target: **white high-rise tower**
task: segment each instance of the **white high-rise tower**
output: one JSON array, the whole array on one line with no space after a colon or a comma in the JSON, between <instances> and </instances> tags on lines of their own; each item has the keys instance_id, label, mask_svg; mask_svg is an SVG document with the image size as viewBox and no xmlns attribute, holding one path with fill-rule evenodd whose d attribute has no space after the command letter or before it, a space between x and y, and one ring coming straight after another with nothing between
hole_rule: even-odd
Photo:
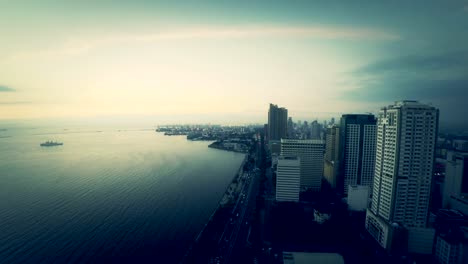
<instances>
[{"instance_id":1,"label":"white high-rise tower","mask_svg":"<svg viewBox=\"0 0 468 264\"><path fill-rule=\"evenodd\" d=\"M377 142L375 168L373 187L373 196L370 210L367 211L366 222L366 228L375 239L385 248L393 247L392 233L395 227L402 227L408 230L408 248L411 252L414 238L424 236L422 229L426 227L429 207L434 158L435 145L437 137L438 121L439 112L437 108L414 101L402 101L382 109L379 114L377 125ZM417 241L420 247L424 246L421 241Z\"/></svg>"}]
</instances>

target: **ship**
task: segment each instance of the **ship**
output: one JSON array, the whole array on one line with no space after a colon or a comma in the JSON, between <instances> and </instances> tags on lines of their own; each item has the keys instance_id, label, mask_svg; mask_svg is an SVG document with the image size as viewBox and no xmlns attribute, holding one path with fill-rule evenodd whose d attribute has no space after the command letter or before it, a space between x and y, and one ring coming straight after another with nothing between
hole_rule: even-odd
<instances>
[{"instance_id":1,"label":"ship","mask_svg":"<svg viewBox=\"0 0 468 264\"><path fill-rule=\"evenodd\" d=\"M60 142L48 141L45 142L40 144L41 148L42 147L57 146L62 145L64 144Z\"/></svg>"}]
</instances>

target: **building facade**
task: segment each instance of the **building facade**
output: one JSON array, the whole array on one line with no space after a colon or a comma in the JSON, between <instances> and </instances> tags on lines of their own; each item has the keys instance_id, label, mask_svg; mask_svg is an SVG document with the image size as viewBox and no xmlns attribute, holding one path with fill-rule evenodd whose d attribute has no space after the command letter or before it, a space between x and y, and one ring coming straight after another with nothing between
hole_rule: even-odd
<instances>
[{"instance_id":1,"label":"building facade","mask_svg":"<svg viewBox=\"0 0 468 264\"><path fill-rule=\"evenodd\" d=\"M377 125L377 143L375 169L372 191L373 195L370 210L367 210L366 219L366 227L370 234L378 241L382 240L377 232L370 231L385 229L394 224L402 226L408 230L408 248L416 248L412 243L417 243L421 235L428 236L432 231L420 231L426 227L428 216L434 160L434 154L437 135L439 110L433 107L414 101L401 101L382 109L379 114ZM385 249L392 243L388 244L381 244Z\"/></svg>"},{"instance_id":2,"label":"building facade","mask_svg":"<svg viewBox=\"0 0 468 264\"><path fill-rule=\"evenodd\" d=\"M287 129L287 138L292 139L294 139L295 138L295 134L294 125L293 121L291 117L288 118Z\"/></svg>"},{"instance_id":3,"label":"building facade","mask_svg":"<svg viewBox=\"0 0 468 264\"><path fill-rule=\"evenodd\" d=\"M438 235L436 238L436 242L434 255L436 259L439 263L446 264L463 264L468 263L468 228L462 228L459 236L455 236Z\"/></svg>"},{"instance_id":4,"label":"building facade","mask_svg":"<svg viewBox=\"0 0 468 264\"><path fill-rule=\"evenodd\" d=\"M437 212L437 215L435 225L437 229L437 233L435 241L434 254L435 258L439 263L450 264L455 264L468 263L468 218L462 212L455 210L442 209Z\"/></svg>"},{"instance_id":5,"label":"building facade","mask_svg":"<svg viewBox=\"0 0 468 264\"><path fill-rule=\"evenodd\" d=\"M310 128L310 139L322 139L322 125L317 122L319 121L315 120L311 123Z\"/></svg>"},{"instance_id":6,"label":"building facade","mask_svg":"<svg viewBox=\"0 0 468 264\"><path fill-rule=\"evenodd\" d=\"M457 140L453 140L453 145L454 149L461 151L468 152L468 140L459 140L455 139Z\"/></svg>"},{"instance_id":7,"label":"building facade","mask_svg":"<svg viewBox=\"0 0 468 264\"><path fill-rule=\"evenodd\" d=\"M299 202L300 186L300 178L301 174L300 165L300 158L296 156L279 156L277 165L276 188L276 201L281 202Z\"/></svg>"},{"instance_id":8,"label":"building facade","mask_svg":"<svg viewBox=\"0 0 468 264\"><path fill-rule=\"evenodd\" d=\"M459 152L451 151L447 151L447 159L445 165L445 177L443 186L442 205L446 209L449 205L451 196L460 197L468 195L468 153Z\"/></svg>"},{"instance_id":9,"label":"building facade","mask_svg":"<svg viewBox=\"0 0 468 264\"><path fill-rule=\"evenodd\" d=\"M308 189L312 189L314 191L319 191L321 188L321 180L323 176L324 154L324 142L321 140L308 140L286 139L281 139L281 156L296 156L300 157L301 177L300 183L302 192Z\"/></svg>"},{"instance_id":10,"label":"building facade","mask_svg":"<svg viewBox=\"0 0 468 264\"><path fill-rule=\"evenodd\" d=\"M340 142L342 151L341 166L341 173L343 176L343 193L347 195L349 185L359 185L368 186L372 189L375 162L376 140L376 118L372 115L365 115L347 114L349 115L342 115L340 127Z\"/></svg>"},{"instance_id":11,"label":"building facade","mask_svg":"<svg viewBox=\"0 0 468 264\"><path fill-rule=\"evenodd\" d=\"M338 126L332 126L327 128L326 137L326 146L324 162L324 177L330 185L332 189L336 189L337 187L339 172L340 147L340 130Z\"/></svg>"},{"instance_id":12,"label":"building facade","mask_svg":"<svg viewBox=\"0 0 468 264\"><path fill-rule=\"evenodd\" d=\"M354 186L350 185L348 188L348 198L347 196L348 209L351 211L364 211L368 208L369 198L369 186L358 185Z\"/></svg>"},{"instance_id":13,"label":"building facade","mask_svg":"<svg viewBox=\"0 0 468 264\"><path fill-rule=\"evenodd\" d=\"M281 108L276 105L272 104L270 104L270 106L268 114L268 140L280 140L283 138L287 138L288 116L288 112L286 108L281 107Z\"/></svg>"}]
</instances>

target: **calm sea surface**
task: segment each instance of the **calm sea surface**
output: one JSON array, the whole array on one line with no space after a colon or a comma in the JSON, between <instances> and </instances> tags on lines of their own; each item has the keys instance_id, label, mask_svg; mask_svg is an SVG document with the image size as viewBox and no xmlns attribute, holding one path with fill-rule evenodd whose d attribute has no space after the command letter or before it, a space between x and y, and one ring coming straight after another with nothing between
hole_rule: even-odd
<instances>
[{"instance_id":1,"label":"calm sea surface","mask_svg":"<svg viewBox=\"0 0 468 264\"><path fill-rule=\"evenodd\" d=\"M170 137L155 132L151 129L116 127L36 127L0 125L0 263L80 263L101 262L111 257L117 260L124 256L131 256L126 261L139 257L138 261L144 260L156 263L178 263L185 252L210 216L241 163L245 155L209 149L206 142L191 142L180 136ZM39 147L40 143L50 139L64 142L64 146L52 147Z\"/></svg>"}]
</instances>

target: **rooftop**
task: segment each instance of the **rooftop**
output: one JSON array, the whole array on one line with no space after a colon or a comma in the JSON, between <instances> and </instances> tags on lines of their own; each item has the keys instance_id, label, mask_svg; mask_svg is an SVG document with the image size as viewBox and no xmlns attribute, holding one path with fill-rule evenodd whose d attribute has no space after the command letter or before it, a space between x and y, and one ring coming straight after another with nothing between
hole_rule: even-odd
<instances>
[{"instance_id":1,"label":"rooftop","mask_svg":"<svg viewBox=\"0 0 468 264\"><path fill-rule=\"evenodd\" d=\"M451 209L440 209L438 212L438 213L440 216L449 217L459 217L463 218L465 216L460 211Z\"/></svg>"},{"instance_id":2,"label":"rooftop","mask_svg":"<svg viewBox=\"0 0 468 264\"><path fill-rule=\"evenodd\" d=\"M278 159L281 160L299 160L299 157L295 156L279 156Z\"/></svg>"},{"instance_id":3,"label":"rooftop","mask_svg":"<svg viewBox=\"0 0 468 264\"><path fill-rule=\"evenodd\" d=\"M340 264L344 264L344 259L340 254L336 253L319 253L297 252L283 252L283 263L286 264Z\"/></svg>"},{"instance_id":4,"label":"rooftop","mask_svg":"<svg viewBox=\"0 0 468 264\"><path fill-rule=\"evenodd\" d=\"M419 101L413 100L403 100L401 101L397 101L392 105L388 106L388 109L403 108L401 107L410 108L429 109L436 109L435 107L429 104L420 103Z\"/></svg>"},{"instance_id":5,"label":"rooftop","mask_svg":"<svg viewBox=\"0 0 468 264\"><path fill-rule=\"evenodd\" d=\"M325 144L323 140L317 139L281 139L281 143L289 143L306 144Z\"/></svg>"}]
</instances>

